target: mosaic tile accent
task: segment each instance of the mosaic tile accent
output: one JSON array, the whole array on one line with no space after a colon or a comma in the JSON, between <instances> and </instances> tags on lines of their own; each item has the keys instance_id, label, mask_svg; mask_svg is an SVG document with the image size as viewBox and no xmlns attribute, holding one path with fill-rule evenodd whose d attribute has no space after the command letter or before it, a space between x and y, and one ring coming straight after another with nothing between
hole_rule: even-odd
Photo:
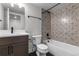
<instances>
[{"instance_id":1,"label":"mosaic tile accent","mask_svg":"<svg viewBox=\"0 0 79 59\"><path fill-rule=\"evenodd\" d=\"M72 3L68 4L69 3L65 4L62 4L53 9L52 8L53 14L51 16L51 36L53 40L55 40L63 42L74 45L79 46L79 3L74 3L70 4ZM47 21L47 23L48 23L48 22ZM48 24L48 26L49 26L49 25Z\"/></svg>"}]
</instances>

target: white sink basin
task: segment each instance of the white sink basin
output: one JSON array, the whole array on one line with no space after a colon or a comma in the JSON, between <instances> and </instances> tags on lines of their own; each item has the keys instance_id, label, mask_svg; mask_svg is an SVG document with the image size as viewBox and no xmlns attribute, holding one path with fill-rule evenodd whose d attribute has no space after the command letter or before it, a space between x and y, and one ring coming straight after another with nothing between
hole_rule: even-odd
<instances>
[{"instance_id":1,"label":"white sink basin","mask_svg":"<svg viewBox=\"0 0 79 59\"><path fill-rule=\"evenodd\" d=\"M11 34L10 30L0 30L0 37L5 37L16 36L27 35L29 35L29 33L23 32L17 30L16 32L12 33Z\"/></svg>"}]
</instances>

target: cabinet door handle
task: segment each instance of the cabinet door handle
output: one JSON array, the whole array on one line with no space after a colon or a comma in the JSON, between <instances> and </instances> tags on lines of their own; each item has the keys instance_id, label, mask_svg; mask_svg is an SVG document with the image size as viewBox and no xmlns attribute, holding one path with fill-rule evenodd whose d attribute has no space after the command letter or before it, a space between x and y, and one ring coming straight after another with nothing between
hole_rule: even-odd
<instances>
[{"instance_id":1,"label":"cabinet door handle","mask_svg":"<svg viewBox=\"0 0 79 59\"><path fill-rule=\"evenodd\" d=\"M8 46L8 55L14 54L13 53L13 46Z\"/></svg>"},{"instance_id":2,"label":"cabinet door handle","mask_svg":"<svg viewBox=\"0 0 79 59\"><path fill-rule=\"evenodd\" d=\"M8 56L9 54L9 45L8 47Z\"/></svg>"}]
</instances>

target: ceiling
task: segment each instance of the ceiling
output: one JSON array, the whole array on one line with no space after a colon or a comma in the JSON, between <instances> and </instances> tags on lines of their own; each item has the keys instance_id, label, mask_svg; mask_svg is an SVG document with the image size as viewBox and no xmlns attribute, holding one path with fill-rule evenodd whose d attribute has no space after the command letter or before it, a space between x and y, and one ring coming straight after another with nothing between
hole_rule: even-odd
<instances>
[{"instance_id":1,"label":"ceiling","mask_svg":"<svg viewBox=\"0 0 79 59\"><path fill-rule=\"evenodd\" d=\"M42 8L46 10L52 7L58 3L31 3L32 5Z\"/></svg>"},{"instance_id":2,"label":"ceiling","mask_svg":"<svg viewBox=\"0 0 79 59\"><path fill-rule=\"evenodd\" d=\"M24 11L24 7L20 8L19 9L18 5L16 5L13 7L8 3L2 3L3 7L5 8L9 8L11 11L23 14L26 13Z\"/></svg>"},{"instance_id":3,"label":"ceiling","mask_svg":"<svg viewBox=\"0 0 79 59\"><path fill-rule=\"evenodd\" d=\"M30 3L30 4L39 8L42 8L46 10L52 7L58 3ZM16 12L23 13L24 15L25 11L24 13L24 8L19 8L16 4L15 7L10 7L12 6L8 3L2 3L3 7L5 8L9 7L7 8L11 8L9 9ZM50 9L50 11L51 11L51 10Z\"/></svg>"}]
</instances>

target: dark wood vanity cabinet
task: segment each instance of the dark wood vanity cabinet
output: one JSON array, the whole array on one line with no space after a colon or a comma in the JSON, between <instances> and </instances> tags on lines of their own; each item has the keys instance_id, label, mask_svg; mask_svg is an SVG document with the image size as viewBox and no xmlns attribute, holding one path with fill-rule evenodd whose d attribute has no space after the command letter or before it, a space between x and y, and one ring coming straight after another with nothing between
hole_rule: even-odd
<instances>
[{"instance_id":1,"label":"dark wood vanity cabinet","mask_svg":"<svg viewBox=\"0 0 79 59\"><path fill-rule=\"evenodd\" d=\"M28 36L26 35L22 36L16 36L8 37L0 38L0 56L11 56L9 55L16 56L28 56Z\"/></svg>"},{"instance_id":2,"label":"dark wood vanity cabinet","mask_svg":"<svg viewBox=\"0 0 79 59\"><path fill-rule=\"evenodd\" d=\"M0 56L8 56L8 46L0 46Z\"/></svg>"},{"instance_id":3,"label":"dark wood vanity cabinet","mask_svg":"<svg viewBox=\"0 0 79 59\"><path fill-rule=\"evenodd\" d=\"M16 55L19 56L24 56L28 54L25 54L29 51L26 52L27 49L26 46L25 42L20 42L22 43L14 44L13 47L13 53L16 57Z\"/></svg>"}]
</instances>

